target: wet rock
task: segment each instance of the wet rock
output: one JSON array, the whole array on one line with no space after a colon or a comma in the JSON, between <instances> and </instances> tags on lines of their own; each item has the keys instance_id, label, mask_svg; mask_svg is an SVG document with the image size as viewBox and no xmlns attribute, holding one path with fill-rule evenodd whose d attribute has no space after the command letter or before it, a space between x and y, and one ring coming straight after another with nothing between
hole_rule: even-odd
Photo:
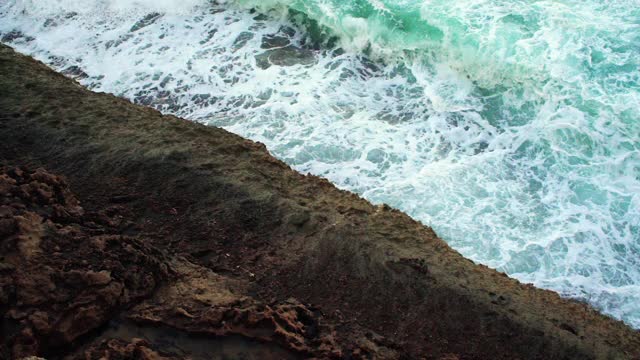
<instances>
[{"instance_id":1,"label":"wet rock","mask_svg":"<svg viewBox=\"0 0 640 360\"><path fill-rule=\"evenodd\" d=\"M313 51L293 46L288 46L276 49L272 49L260 54L255 57L257 66L262 69L267 69L273 65L286 67L289 66L299 65L308 66L315 64L317 60Z\"/></svg>"},{"instance_id":2,"label":"wet rock","mask_svg":"<svg viewBox=\"0 0 640 360\"><path fill-rule=\"evenodd\" d=\"M152 13L147 15L142 19L135 23L133 26L130 30L130 32L135 32L154 23L163 16L162 14L158 13Z\"/></svg>"},{"instance_id":3,"label":"wet rock","mask_svg":"<svg viewBox=\"0 0 640 360\"><path fill-rule=\"evenodd\" d=\"M89 77L89 75L84 72L79 66L73 65L74 66L70 66L65 69L61 71L61 73L77 80L85 79Z\"/></svg>"},{"instance_id":4,"label":"wet rock","mask_svg":"<svg viewBox=\"0 0 640 360\"><path fill-rule=\"evenodd\" d=\"M248 42L250 40L255 36L253 33L249 32L241 32L235 40L232 46L233 51L236 51L245 46Z\"/></svg>"},{"instance_id":5,"label":"wet rock","mask_svg":"<svg viewBox=\"0 0 640 360\"><path fill-rule=\"evenodd\" d=\"M215 104L219 99L219 98L211 96L210 94L196 94L191 97L191 101L192 101L194 105L201 107L206 107Z\"/></svg>"},{"instance_id":6,"label":"wet rock","mask_svg":"<svg viewBox=\"0 0 640 360\"><path fill-rule=\"evenodd\" d=\"M268 20L268 16L264 14L260 14L256 16L253 19L256 21L263 21Z\"/></svg>"},{"instance_id":7,"label":"wet rock","mask_svg":"<svg viewBox=\"0 0 640 360\"><path fill-rule=\"evenodd\" d=\"M17 30L15 30L3 35L1 39L2 41L3 42L14 42L18 40L22 40L26 42L30 42L34 40L34 38L30 36L28 36L21 32Z\"/></svg>"},{"instance_id":8,"label":"wet rock","mask_svg":"<svg viewBox=\"0 0 640 360\"><path fill-rule=\"evenodd\" d=\"M133 34L128 33L130 34L121 35L117 40L111 40L105 43L105 49L109 49L113 47L117 47L122 44L133 38Z\"/></svg>"},{"instance_id":9,"label":"wet rock","mask_svg":"<svg viewBox=\"0 0 640 360\"><path fill-rule=\"evenodd\" d=\"M272 35L267 35L262 38L262 42L261 47L263 49L268 49L279 48L284 47L290 44L290 40L288 38L280 36Z\"/></svg>"},{"instance_id":10,"label":"wet rock","mask_svg":"<svg viewBox=\"0 0 640 360\"><path fill-rule=\"evenodd\" d=\"M201 41L200 42L201 45L203 45L209 42L215 35L218 31L217 29L212 29L207 32L207 37Z\"/></svg>"},{"instance_id":11,"label":"wet rock","mask_svg":"<svg viewBox=\"0 0 640 360\"><path fill-rule=\"evenodd\" d=\"M46 20L43 25L45 27L53 27L57 26L57 22L54 19L50 18Z\"/></svg>"},{"instance_id":12,"label":"wet rock","mask_svg":"<svg viewBox=\"0 0 640 360\"><path fill-rule=\"evenodd\" d=\"M294 37L296 33L296 30L292 27L288 26L284 26L280 28L279 32L280 32L284 34L290 38Z\"/></svg>"}]
</instances>

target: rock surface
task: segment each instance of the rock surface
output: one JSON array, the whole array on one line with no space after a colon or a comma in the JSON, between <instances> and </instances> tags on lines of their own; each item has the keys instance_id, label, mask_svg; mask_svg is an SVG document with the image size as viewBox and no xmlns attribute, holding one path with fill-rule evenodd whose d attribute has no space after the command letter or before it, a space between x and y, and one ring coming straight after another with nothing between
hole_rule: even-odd
<instances>
[{"instance_id":1,"label":"rock surface","mask_svg":"<svg viewBox=\"0 0 640 360\"><path fill-rule=\"evenodd\" d=\"M1 253L0 305L3 310L4 320L9 326L4 327L0 353L10 354L15 358L41 354L50 356L66 349L75 341L106 324L120 309L151 295L168 276L169 271L161 253L146 242L120 235L112 228L109 219L99 214L85 214L64 179L40 169L33 171L22 168L0 168L0 214L2 224Z\"/></svg>"},{"instance_id":2,"label":"rock surface","mask_svg":"<svg viewBox=\"0 0 640 360\"><path fill-rule=\"evenodd\" d=\"M239 357L262 358L591 359L640 359L640 335L620 322L603 316L587 306L523 284L461 257L431 230L402 213L385 206L374 206L350 193L338 190L325 179L299 174L269 155L265 147L216 128L203 126L137 106L110 95L93 93L37 62L0 45L0 269L0 358L38 357L80 359L162 359Z\"/></svg>"}]
</instances>

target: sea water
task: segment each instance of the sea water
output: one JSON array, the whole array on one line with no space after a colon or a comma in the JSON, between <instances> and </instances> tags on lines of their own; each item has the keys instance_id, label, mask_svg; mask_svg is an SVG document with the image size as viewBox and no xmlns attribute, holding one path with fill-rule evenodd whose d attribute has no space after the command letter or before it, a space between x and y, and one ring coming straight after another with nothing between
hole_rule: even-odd
<instances>
[{"instance_id":1,"label":"sea water","mask_svg":"<svg viewBox=\"0 0 640 360\"><path fill-rule=\"evenodd\" d=\"M215 125L266 144L270 152L302 172L324 176L342 188L351 190L374 202L390 204L428 225L463 255L526 282L587 302L639 329L640 325L640 0L531 1L527 0L246 0L226 1L186 0L5 0L0 3L0 39L20 51L33 56L96 91L108 92L199 122Z\"/></svg>"}]
</instances>

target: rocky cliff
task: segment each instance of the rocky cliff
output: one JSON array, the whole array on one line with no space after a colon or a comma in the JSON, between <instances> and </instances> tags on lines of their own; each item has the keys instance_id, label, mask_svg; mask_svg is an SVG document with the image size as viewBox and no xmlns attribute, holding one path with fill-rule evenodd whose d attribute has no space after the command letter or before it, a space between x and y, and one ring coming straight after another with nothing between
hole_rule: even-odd
<instances>
[{"instance_id":1,"label":"rocky cliff","mask_svg":"<svg viewBox=\"0 0 640 360\"><path fill-rule=\"evenodd\" d=\"M322 178L299 174L271 156L263 146L216 128L204 126L134 105L111 95L93 93L33 60L0 45L0 317L0 358L18 358L37 355L53 359L258 358L594 359L640 359L640 335L620 322L601 315L590 307L520 283L486 267L475 264L455 252L429 228L386 206L375 206L353 194L339 190Z\"/></svg>"}]
</instances>

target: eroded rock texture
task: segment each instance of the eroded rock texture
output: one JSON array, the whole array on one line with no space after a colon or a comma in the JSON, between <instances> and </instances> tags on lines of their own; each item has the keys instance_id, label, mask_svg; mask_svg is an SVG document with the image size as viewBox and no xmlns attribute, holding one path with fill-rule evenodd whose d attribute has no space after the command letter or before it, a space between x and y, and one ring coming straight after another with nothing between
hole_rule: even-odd
<instances>
[{"instance_id":1,"label":"eroded rock texture","mask_svg":"<svg viewBox=\"0 0 640 360\"><path fill-rule=\"evenodd\" d=\"M64 179L40 168L33 170L21 167L2 167L0 171L0 220L2 235L0 272L0 302L4 326L0 328L3 339L1 353L4 357L18 359L36 355L56 358L65 356L77 359L167 359L193 358L188 349L178 352L159 341L153 342L158 333L168 332L198 335L213 339L223 339L232 336L254 341L240 346L251 347L257 344L273 344L282 349L265 358L277 359L282 356L301 357L342 358L345 352L351 357L358 358L384 353L396 358L394 351L357 336L342 343L349 343L345 348L336 342L333 328L323 323L321 312L292 299L271 304L265 304L245 295L248 284L219 275L182 257L166 256L145 238L135 238L116 234L121 205L95 213L85 212ZM139 326L152 330L149 339L132 337L129 328ZM113 337L109 337L109 322L120 318L124 323Z\"/></svg>"},{"instance_id":2,"label":"eroded rock texture","mask_svg":"<svg viewBox=\"0 0 640 360\"><path fill-rule=\"evenodd\" d=\"M31 170L15 167L0 169L0 230L2 234L1 253L0 303L3 317L9 325L2 327L2 353L11 355L15 358L36 354L53 355L66 350L77 340L104 325L121 309L151 295L158 286L168 278L169 270L160 252L138 240L111 233L110 219L100 214L86 214L63 178L51 174L42 169Z\"/></svg>"}]
</instances>

